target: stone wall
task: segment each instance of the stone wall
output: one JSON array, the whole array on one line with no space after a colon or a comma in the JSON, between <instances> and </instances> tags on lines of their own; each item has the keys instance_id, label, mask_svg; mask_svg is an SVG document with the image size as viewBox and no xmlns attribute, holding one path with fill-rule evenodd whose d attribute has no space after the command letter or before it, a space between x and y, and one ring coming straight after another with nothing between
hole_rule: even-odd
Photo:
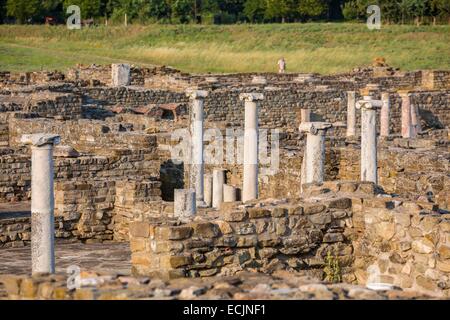
<instances>
[{"instance_id":1,"label":"stone wall","mask_svg":"<svg viewBox=\"0 0 450 320\"><path fill-rule=\"evenodd\" d=\"M271 273L276 270L282 269L303 270L308 269L310 273L322 278L323 272L324 260L328 252L339 261L343 275L347 273L352 262L352 248L344 233L345 224L351 221L351 199L335 197L321 202L276 201L243 206L235 203L224 204L219 213L207 212L196 217L195 221L183 224L178 223L170 218L144 217L143 221L138 221L130 223L130 240L132 255L133 273L143 275L155 275L172 278L187 276L191 277L219 275L231 275L245 268L250 268L265 273Z\"/></svg>"},{"instance_id":2,"label":"stone wall","mask_svg":"<svg viewBox=\"0 0 450 320\"><path fill-rule=\"evenodd\" d=\"M133 124L125 124L91 120L55 121L48 119L39 118L35 119L16 119L10 119L9 127L10 146L21 146L20 139L23 134L40 133L49 133L61 135L61 143L69 145L81 152L100 153L111 152L115 149L125 149L132 150L143 149L143 152L150 152L156 148L156 139L154 135L146 134L145 132L133 131Z\"/></svg>"},{"instance_id":3,"label":"stone wall","mask_svg":"<svg viewBox=\"0 0 450 320\"><path fill-rule=\"evenodd\" d=\"M431 89L446 89L450 88L450 73L449 71L439 70L426 70L422 71L422 85L424 88Z\"/></svg>"},{"instance_id":4,"label":"stone wall","mask_svg":"<svg viewBox=\"0 0 450 320\"><path fill-rule=\"evenodd\" d=\"M353 219L356 235L354 243L355 256L354 271L359 284L374 283L388 283L402 288L407 291L418 291L446 297L450 297L450 214L438 214L434 212L432 205L426 202L410 202L399 199L379 198L353 200Z\"/></svg>"},{"instance_id":5,"label":"stone wall","mask_svg":"<svg viewBox=\"0 0 450 320\"><path fill-rule=\"evenodd\" d=\"M80 241L88 243L115 241L128 241L129 222L139 217L129 213L144 204L148 206L154 202L159 204L161 197L160 182L150 178L138 177L124 180L81 179L55 180L55 236L58 240L73 241ZM8 217L0 216L0 247L21 246L29 243L31 229L30 212L23 212L19 215L15 214L8 214Z\"/></svg>"},{"instance_id":6,"label":"stone wall","mask_svg":"<svg viewBox=\"0 0 450 320\"><path fill-rule=\"evenodd\" d=\"M428 198L434 201L443 209L450 210L450 177L448 176L449 168L449 161L448 157L444 151L438 152L435 148L432 153L430 150L411 149L393 147L389 148L378 148L378 170L379 184L386 192L398 194L415 198L421 197L426 199ZM341 180L358 180L360 176L360 149L353 147L340 148L339 173L337 178Z\"/></svg>"},{"instance_id":7,"label":"stone wall","mask_svg":"<svg viewBox=\"0 0 450 320\"><path fill-rule=\"evenodd\" d=\"M0 112L20 112L31 115L48 118L63 119L80 119L82 116L82 99L79 95L68 93L58 93L46 91L25 93L15 96L6 95L0 97Z\"/></svg>"}]
</instances>

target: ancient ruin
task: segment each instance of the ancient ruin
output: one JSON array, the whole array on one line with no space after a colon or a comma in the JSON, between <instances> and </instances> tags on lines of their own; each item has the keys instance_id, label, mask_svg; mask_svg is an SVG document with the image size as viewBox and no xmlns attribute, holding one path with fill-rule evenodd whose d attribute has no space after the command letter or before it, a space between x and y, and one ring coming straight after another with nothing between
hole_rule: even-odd
<instances>
[{"instance_id":1,"label":"ancient ruin","mask_svg":"<svg viewBox=\"0 0 450 320\"><path fill-rule=\"evenodd\" d=\"M146 68L115 63L109 66L79 65L67 71L13 73L0 71L0 299L164 299L369 299L450 298L450 71L432 70L403 72L386 65L363 67L344 74L329 75L288 73L258 74L187 74L168 67ZM73 287L68 286L69 277L74 277Z\"/></svg>"}]
</instances>

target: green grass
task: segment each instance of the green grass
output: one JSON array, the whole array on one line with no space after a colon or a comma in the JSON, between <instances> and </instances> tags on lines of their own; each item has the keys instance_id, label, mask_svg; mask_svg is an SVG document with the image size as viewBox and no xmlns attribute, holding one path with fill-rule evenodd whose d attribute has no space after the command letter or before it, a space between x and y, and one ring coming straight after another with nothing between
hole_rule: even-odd
<instances>
[{"instance_id":1,"label":"green grass","mask_svg":"<svg viewBox=\"0 0 450 320\"><path fill-rule=\"evenodd\" d=\"M374 57L384 56L389 64L405 70L428 69L450 69L450 26L384 26L378 31L371 31L363 24L343 24L311 23L309 24L294 24L203 26L195 25L159 25L119 27L97 27L78 30L69 30L62 26L55 27L41 26L0 26L0 70L23 71L64 69L78 63L87 64L93 63L100 64L123 61L141 65L168 65L189 72L265 72L276 71L276 62L282 55L287 61L288 72L308 72L331 73L344 72L358 66L370 64Z\"/></svg>"}]
</instances>

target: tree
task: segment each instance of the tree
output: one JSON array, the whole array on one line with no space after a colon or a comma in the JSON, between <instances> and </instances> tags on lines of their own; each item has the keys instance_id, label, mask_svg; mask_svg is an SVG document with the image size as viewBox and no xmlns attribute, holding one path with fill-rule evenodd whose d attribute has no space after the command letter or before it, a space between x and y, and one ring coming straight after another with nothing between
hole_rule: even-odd
<instances>
[{"instance_id":1,"label":"tree","mask_svg":"<svg viewBox=\"0 0 450 320\"><path fill-rule=\"evenodd\" d=\"M244 13L248 20L252 22L263 22L264 18L264 14L266 10L267 6L266 7L267 1L265 0L248 0L245 2L244 9Z\"/></svg>"},{"instance_id":2,"label":"tree","mask_svg":"<svg viewBox=\"0 0 450 320\"><path fill-rule=\"evenodd\" d=\"M434 22L435 24L435 19L436 17L440 17L444 18L445 17L450 20L450 0L431 0L430 9L432 13L433 11Z\"/></svg>"},{"instance_id":3,"label":"tree","mask_svg":"<svg viewBox=\"0 0 450 320\"><path fill-rule=\"evenodd\" d=\"M6 0L0 0L0 23L4 23L6 19Z\"/></svg>"},{"instance_id":4,"label":"tree","mask_svg":"<svg viewBox=\"0 0 450 320\"><path fill-rule=\"evenodd\" d=\"M28 22L32 22L38 18L41 8L39 0L7 0L6 9L7 7L7 15L15 18L17 23L21 23L20 24Z\"/></svg>"},{"instance_id":5,"label":"tree","mask_svg":"<svg viewBox=\"0 0 450 320\"><path fill-rule=\"evenodd\" d=\"M272 21L278 21L285 22L290 19L292 20L296 15L298 7L298 1L292 0L267 0L267 4L265 14L266 18Z\"/></svg>"},{"instance_id":6,"label":"tree","mask_svg":"<svg viewBox=\"0 0 450 320\"><path fill-rule=\"evenodd\" d=\"M322 0L302 0L300 1L299 10L300 14L311 17L316 17L322 15L327 9L327 4Z\"/></svg>"},{"instance_id":7,"label":"tree","mask_svg":"<svg viewBox=\"0 0 450 320\"><path fill-rule=\"evenodd\" d=\"M64 10L65 12L67 8L72 5L76 5L80 7L81 15L83 19L98 17L102 15L100 10L101 4L100 0L64 0Z\"/></svg>"},{"instance_id":8,"label":"tree","mask_svg":"<svg viewBox=\"0 0 450 320\"><path fill-rule=\"evenodd\" d=\"M171 6L172 16L177 22L182 23L187 23L191 20L191 16L193 7L193 2L190 0L174 0Z\"/></svg>"}]
</instances>

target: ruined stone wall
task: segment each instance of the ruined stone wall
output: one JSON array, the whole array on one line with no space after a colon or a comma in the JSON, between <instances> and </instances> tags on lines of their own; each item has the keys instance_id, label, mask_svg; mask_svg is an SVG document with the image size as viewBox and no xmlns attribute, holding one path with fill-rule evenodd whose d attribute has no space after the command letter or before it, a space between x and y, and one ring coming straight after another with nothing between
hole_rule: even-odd
<instances>
[{"instance_id":1,"label":"ruined stone wall","mask_svg":"<svg viewBox=\"0 0 450 320\"><path fill-rule=\"evenodd\" d=\"M83 113L81 96L75 94L65 93L58 93L46 91L44 92L25 93L17 96L12 96L8 95L4 96L0 96L0 112L21 112L25 114L31 114L36 117L37 116L46 118L67 119L80 119Z\"/></svg>"},{"instance_id":2,"label":"ruined stone wall","mask_svg":"<svg viewBox=\"0 0 450 320\"><path fill-rule=\"evenodd\" d=\"M422 72L422 81L421 85L425 88L430 89L446 89L450 88L450 73L449 71L439 70L425 70L423 71Z\"/></svg>"},{"instance_id":3,"label":"ruined stone wall","mask_svg":"<svg viewBox=\"0 0 450 320\"><path fill-rule=\"evenodd\" d=\"M147 152L156 148L156 138L152 135L141 132L133 132L133 124L125 124L92 120L64 121L53 121L49 119L37 118L39 119L10 119L9 126L10 146L21 146L20 139L23 134L40 133L49 133L61 135L61 143L70 145L80 151L97 153L114 149L132 149L130 150L142 149Z\"/></svg>"},{"instance_id":4,"label":"ruined stone wall","mask_svg":"<svg viewBox=\"0 0 450 320\"><path fill-rule=\"evenodd\" d=\"M425 202L407 202L400 199L378 198L353 200L353 214L354 228L357 235L353 243L355 260L354 267L356 277L359 284L374 283L386 283L395 285L407 291L418 291L448 297L450 296L450 214L445 215L433 213L430 204Z\"/></svg>"},{"instance_id":5,"label":"ruined stone wall","mask_svg":"<svg viewBox=\"0 0 450 320\"><path fill-rule=\"evenodd\" d=\"M449 160L443 153L423 151L419 149L414 150L410 149L394 148L378 148L378 170L379 184L386 192L400 194L405 196L416 197L420 196L432 199L443 209L449 210L450 206L450 193ZM360 148L348 147L341 149L340 154L339 173L337 178L341 180L358 180L360 177Z\"/></svg>"},{"instance_id":6,"label":"ruined stone wall","mask_svg":"<svg viewBox=\"0 0 450 320\"><path fill-rule=\"evenodd\" d=\"M311 274L322 277L324 260L328 252L338 260L343 274L347 272L352 261L352 249L344 234L344 227L351 219L351 200L346 198L334 198L318 203L276 201L257 206L253 205L241 206L233 203L225 204L218 214L210 213L200 214L194 222L179 224L169 218L162 219L147 217L142 221L130 223L130 240L132 255L133 273L143 275L157 275L170 278L221 275L230 275L245 268L250 268L266 273L271 273L277 269L309 270Z\"/></svg>"},{"instance_id":7,"label":"ruined stone wall","mask_svg":"<svg viewBox=\"0 0 450 320\"><path fill-rule=\"evenodd\" d=\"M81 241L87 243L128 240L129 222L139 218L130 213L141 204L149 205L153 202L159 203L161 196L160 182L155 179L140 177L119 180L85 179L55 180L55 237L60 241ZM22 246L30 242L31 223L29 213L24 212L19 216L14 216L0 219L0 247Z\"/></svg>"}]
</instances>

